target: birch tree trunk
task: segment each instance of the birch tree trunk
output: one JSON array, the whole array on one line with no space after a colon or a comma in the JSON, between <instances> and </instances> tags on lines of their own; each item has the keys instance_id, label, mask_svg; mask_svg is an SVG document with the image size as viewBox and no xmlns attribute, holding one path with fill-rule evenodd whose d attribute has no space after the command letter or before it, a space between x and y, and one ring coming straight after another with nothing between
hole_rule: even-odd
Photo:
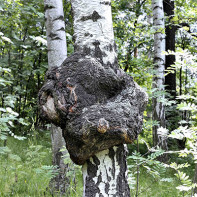
<instances>
[{"instance_id":1,"label":"birch tree trunk","mask_svg":"<svg viewBox=\"0 0 197 197\"><path fill-rule=\"evenodd\" d=\"M153 106L153 120L158 122L159 126L157 125L153 126L153 140L154 146L158 144L162 149L167 150L167 143L166 138L164 133L159 133L157 128L161 127L165 128L165 110L164 105L160 100L164 98L166 96L160 91L164 91L164 87L165 77L164 73L165 71L165 55L161 53L166 50L165 49L165 36L164 32L165 28L164 21L163 0L152 0L153 18L153 24L155 29L154 40L154 70L155 72L153 80L153 88L156 88L160 93L159 95L153 94L153 100L152 98Z\"/></svg>"},{"instance_id":2,"label":"birch tree trunk","mask_svg":"<svg viewBox=\"0 0 197 197\"><path fill-rule=\"evenodd\" d=\"M80 52L89 56L96 57L105 67L105 68L117 66L117 58L115 50L115 46L113 29L111 9L111 0L104 1L102 0L71 0L74 18L74 29L75 47L75 51ZM126 150L124 145L120 145L100 152L91 158L87 160L85 164L82 169L83 173L84 187L83 197L89 197L93 196L98 197L110 197L114 196L118 197L122 196L126 197L130 197L130 192L127 180L127 173Z\"/></svg>"},{"instance_id":3,"label":"birch tree trunk","mask_svg":"<svg viewBox=\"0 0 197 197\"><path fill-rule=\"evenodd\" d=\"M53 67L54 66L60 66L67 56L66 38L64 18L63 7L62 0L44 0L45 18L45 22L47 38L48 58L48 64L49 68ZM52 147L53 161L53 165L58 166L59 170L59 174L53 179L51 183L52 185L52 191L55 190L55 192L65 193L66 183L65 179L66 179L65 175L67 166L66 165L63 160L62 155L64 155L67 153L59 151L65 146L65 141L63 137L62 136L62 132L61 128L54 126L56 125L51 125L51 133Z\"/></svg>"}]
</instances>

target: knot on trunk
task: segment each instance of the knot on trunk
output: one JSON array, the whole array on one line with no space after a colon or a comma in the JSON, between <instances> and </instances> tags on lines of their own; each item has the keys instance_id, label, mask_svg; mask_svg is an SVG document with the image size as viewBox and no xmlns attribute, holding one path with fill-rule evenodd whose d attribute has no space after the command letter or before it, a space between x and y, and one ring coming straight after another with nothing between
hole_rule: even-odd
<instances>
[{"instance_id":1,"label":"knot on trunk","mask_svg":"<svg viewBox=\"0 0 197 197\"><path fill-rule=\"evenodd\" d=\"M137 137L142 127L143 112L147 102L147 95L133 80L130 76L118 69L106 68L95 58L89 57L79 53L74 53L73 55L66 59L60 67L51 68L46 75L46 81L39 93L39 105L41 117L46 120L53 123L62 128L67 148L73 161L77 164L82 164L90 157L98 152L116 145L126 143L132 143Z\"/></svg>"}]
</instances>

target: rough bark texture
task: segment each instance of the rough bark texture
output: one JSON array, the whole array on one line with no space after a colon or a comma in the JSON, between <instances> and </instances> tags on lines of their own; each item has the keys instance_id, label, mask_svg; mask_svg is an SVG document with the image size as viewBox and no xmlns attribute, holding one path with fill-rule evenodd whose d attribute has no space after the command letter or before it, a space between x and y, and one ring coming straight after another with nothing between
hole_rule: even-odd
<instances>
[{"instance_id":1,"label":"rough bark texture","mask_svg":"<svg viewBox=\"0 0 197 197\"><path fill-rule=\"evenodd\" d=\"M64 61L61 67L55 67L48 71L47 76L47 81L40 91L39 96L41 115L46 119L61 127L66 141L67 148L73 161L78 164L84 164L85 161L96 153L116 145L124 143L131 143L137 138L138 134L141 130L144 107L147 101L147 97L143 90L134 82L132 78L117 68L115 70L111 68L106 69L97 59L90 57L84 58L84 54L75 53Z\"/></svg>"},{"instance_id":2,"label":"rough bark texture","mask_svg":"<svg viewBox=\"0 0 197 197\"><path fill-rule=\"evenodd\" d=\"M67 154L67 150L61 151L61 149L64 149L65 145L66 147L65 141L62 135L62 131L61 128L54 125L51 125L51 133L52 147L52 151L53 165L58 167L59 173L52 179L50 184L52 192L57 192L62 194L66 193L67 188L68 189L70 181L66 176L67 173L69 168L68 167L64 162L63 156Z\"/></svg>"},{"instance_id":3,"label":"rough bark texture","mask_svg":"<svg viewBox=\"0 0 197 197\"><path fill-rule=\"evenodd\" d=\"M60 66L67 56L66 39L63 8L62 1L63 0L45 0L44 2L45 16L45 22L47 37L48 59L48 63L50 69L53 66ZM58 174L51 182L52 191L57 191L63 193L65 193L66 187L66 183L68 180L66 182L66 179L65 175L67 167L63 160L62 155L66 153L60 151L65 145L65 141L63 137L62 138L62 133L61 128L59 128L52 124L51 129L52 150L53 158L53 165L58 166L59 170Z\"/></svg>"},{"instance_id":4,"label":"rough bark texture","mask_svg":"<svg viewBox=\"0 0 197 197\"><path fill-rule=\"evenodd\" d=\"M46 78L46 82L39 94L39 101L41 113L44 118L61 126L68 150L73 161L78 164L84 164L83 168L84 184L84 197L98 196L123 196L130 197L127 180L127 172L125 148L114 148L115 145L119 145L125 143L132 143L136 138L141 130L143 111L147 101L147 94L134 82L132 78L119 69L116 56L111 11L111 1L95 0L71 0L73 13L75 46L75 53L64 61L60 68L55 67L48 71ZM103 171L107 169L105 177ZM102 189L104 184L105 191Z\"/></svg>"},{"instance_id":5,"label":"rough bark texture","mask_svg":"<svg viewBox=\"0 0 197 197\"><path fill-rule=\"evenodd\" d=\"M153 80L153 88L157 88L158 91L164 91L164 84L165 78L164 74L165 70L165 55L161 53L166 50L165 49L165 34L163 33L165 28L164 21L163 1L161 0L152 0L153 18L153 24L155 29L154 40L154 70L155 72ZM162 136L163 135L158 135L158 128L160 127L164 127L165 129L165 111L164 104L160 101L165 95L161 93L160 92L160 96L153 94L153 120L158 122L160 124L158 125L153 126L153 140L154 146L158 145L165 150L167 150L167 146L166 137Z\"/></svg>"},{"instance_id":6,"label":"rough bark texture","mask_svg":"<svg viewBox=\"0 0 197 197\"><path fill-rule=\"evenodd\" d=\"M87 160L86 164L83 166L84 182L84 195L82 196L91 197L101 196L106 197L130 197L130 191L128 185L127 179L127 175L125 172L127 171L126 156L124 145L119 145L103 151L95 155L91 158ZM93 190L97 192L92 193ZM94 169L96 170L91 170Z\"/></svg>"}]
</instances>

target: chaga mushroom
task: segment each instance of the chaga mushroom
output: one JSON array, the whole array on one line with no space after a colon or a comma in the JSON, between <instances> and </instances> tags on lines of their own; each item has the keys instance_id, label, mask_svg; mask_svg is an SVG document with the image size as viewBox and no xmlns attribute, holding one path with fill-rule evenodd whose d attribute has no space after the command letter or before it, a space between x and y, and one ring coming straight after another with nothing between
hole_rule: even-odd
<instances>
[{"instance_id":1,"label":"chaga mushroom","mask_svg":"<svg viewBox=\"0 0 197 197\"><path fill-rule=\"evenodd\" d=\"M137 137L141 130L142 124L143 112L147 102L147 94L133 81L132 77L117 68L106 68L95 58L89 57L79 53L75 53L64 61L61 67L55 67L49 70L46 75L46 81L39 93L39 104L41 117L46 120L62 128L67 148L70 154L71 159L77 164L81 165L85 163L86 160L98 152L116 145L126 143L132 143Z\"/></svg>"}]
</instances>

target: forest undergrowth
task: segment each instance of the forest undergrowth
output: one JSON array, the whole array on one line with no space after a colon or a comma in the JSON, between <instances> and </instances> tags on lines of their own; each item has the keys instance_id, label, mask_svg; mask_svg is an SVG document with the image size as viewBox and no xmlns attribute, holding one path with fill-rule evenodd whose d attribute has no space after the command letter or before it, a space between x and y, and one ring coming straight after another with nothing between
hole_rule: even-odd
<instances>
[{"instance_id":1,"label":"forest undergrowth","mask_svg":"<svg viewBox=\"0 0 197 197\"><path fill-rule=\"evenodd\" d=\"M18 143L18 139L9 136L6 142L7 145L0 155L0 197L7 197L12 196L15 197L39 197L62 196L59 194L51 194L50 181L57 172L57 168L52 165L52 164L50 133L42 131ZM140 150L142 154L135 152L131 153L135 145L131 145L129 148L128 164L129 174L128 174L132 197L136 196L137 191L137 196L146 197L175 197L190 196L186 193L183 193L175 188L181 184L179 179L174 175L177 171L164 167L166 166L161 166L155 158L148 158L141 163L144 149ZM75 170L77 170L77 176L75 176L75 183L70 183L68 194L69 197L78 197L82 196L83 188L81 169L76 166ZM182 159L174 155L170 158L170 162L183 163ZM186 168L186 173L192 176L193 170L192 171L193 166ZM70 172L68 176L72 176L72 172ZM1 146L3 145L1 140ZM190 162L188 158L188 163Z\"/></svg>"}]
</instances>

